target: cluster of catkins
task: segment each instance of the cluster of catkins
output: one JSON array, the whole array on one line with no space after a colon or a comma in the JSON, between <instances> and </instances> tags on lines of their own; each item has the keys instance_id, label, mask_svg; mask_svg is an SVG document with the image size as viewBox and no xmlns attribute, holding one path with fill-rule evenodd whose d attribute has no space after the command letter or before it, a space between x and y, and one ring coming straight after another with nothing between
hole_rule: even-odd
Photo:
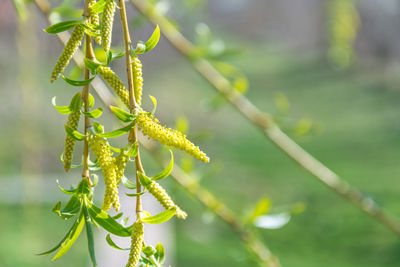
<instances>
[{"instance_id":1,"label":"cluster of catkins","mask_svg":"<svg viewBox=\"0 0 400 267\"><path fill-rule=\"evenodd\" d=\"M142 69L142 63L136 54L132 58L132 63L135 104L136 108L134 121L144 135L164 145L178 148L205 162L209 162L209 158L183 134L178 131L162 126L154 115L141 109L143 84ZM114 0L106 0L101 17L90 8L97 2L93 0L89 0L89 19L82 23L75 26L69 40L61 54L51 74L51 83L59 78L80 45L85 33L85 27L83 23L88 23L94 26L96 34L94 38L103 48L105 52L110 52L113 22L116 5ZM97 163L101 169L106 187L102 209L106 211L113 207L117 212L120 208L118 188L124 175L125 169L130 158L124 149L115 157L106 138L100 136L94 131L89 131L89 147L97 159ZM139 174L140 182L160 203L166 209L172 209L176 211L176 216L182 219L186 218L187 214L177 206L162 186L143 174ZM101 76L129 110L129 92L119 77L105 63L99 64L95 72ZM140 254L143 244L143 224L139 215L132 231L132 246L127 267L135 267L139 262ZM71 167L72 157L75 144L75 139L67 133L63 155L64 163L64 168L67 172ZM78 107L73 109L69 115L67 123L68 128L73 131L77 130L82 111L82 100Z\"/></svg>"}]
</instances>

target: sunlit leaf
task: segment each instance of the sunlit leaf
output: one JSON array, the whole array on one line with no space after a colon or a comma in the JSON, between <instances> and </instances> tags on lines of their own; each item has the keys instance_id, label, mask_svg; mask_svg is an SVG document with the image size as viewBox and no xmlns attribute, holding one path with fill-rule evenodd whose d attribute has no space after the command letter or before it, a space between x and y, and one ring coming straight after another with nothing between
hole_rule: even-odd
<instances>
[{"instance_id":1,"label":"sunlit leaf","mask_svg":"<svg viewBox=\"0 0 400 267\"><path fill-rule=\"evenodd\" d=\"M82 99L81 92L79 92L75 94L72 99L70 103L69 107L71 111L75 111L75 112L80 110L82 105Z\"/></svg>"},{"instance_id":2,"label":"sunlit leaf","mask_svg":"<svg viewBox=\"0 0 400 267\"><path fill-rule=\"evenodd\" d=\"M132 123L127 126L124 127L110 132L98 134L97 135L101 137L108 138L118 137L125 134L130 131L130 129L135 125Z\"/></svg>"},{"instance_id":3,"label":"sunlit leaf","mask_svg":"<svg viewBox=\"0 0 400 267\"><path fill-rule=\"evenodd\" d=\"M59 258L63 256L71 247L79 236L83 228L84 224L83 215L80 215L78 219L69 233L67 237L62 243L59 250L53 258L52 261L54 261Z\"/></svg>"},{"instance_id":4,"label":"sunlit leaf","mask_svg":"<svg viewBox=\"0 0 400 267\"><path fill-rule=\"evenodd\" d=\"M93 79L96 77L94 76L86 80L80 81L70 79L67 77L63 75L62 74L62 78L69 84L75 86L83 86L88 84L93 81Z\"/></svg>"},{"instance_id":5,"label":"sunlit leaf","mask_svg":"<svg viewBox=\"0 0 400 267\"><path fill-rule=\"evenodd\" d=\"M170 149L171 159L167 167L162 171L156 175L152 177L150 178L155 181L164 179L165 178L169 176L173 168L174 160L172 151Z\"/></svg>"},{"instance_id":6,"label":"sunlit leaf","mask_svg":"<svg viewBox=\"0 0 400 267\"><path fill-rule=\"evenodd\" d=\"M96 13L100 13L103 12L104 7L106 3L106 0L101 0L99 1L95 4L92 6L91 7L92 12Z\"/></svg>"},{"instance_id":7,"label":"sunlit leaf","mask_svg":"<svg viewBox=\"0 0 400 267\"><path fill-rule=\"evenodd\" d=\"M94 97L90 94L89 95L89 108L92 108L94 105L95 101Z\"/></svg>"},{"instance_id":8,"label":"sunlit leaf","mask_svg":"<svg viewBox=\"0 0 400 267\"><path fill-rule=\"evenodd\" d=\"M153 109L151 113L153 115L155 114L157 106L157 102L156 98L150 95L149 96L152 101L154 106L153 105Z\"/></svg>"},{"instance_id":9,"label":"sunlit leaf","mask_svg":"<svg viewBox=\"0 0 400 267\"><path fill-rule=\"evenodd\" d=\"M97 265L95 254L94 244L94 240L93 233L90 223L91 223L89 214L86 206L84 206L83 209L85 220L86 231L87 235L88 247L89 253L93 266L94 267L98 266Z\"/></svg>"},{"instance_id":10,"label":"sunlit leaf","mask_svg":"<svg viewBox=\"0 0 400 267\"><path fill-rule=\"evenodd\" d=\"M107 243L113 248L120 250L130 250L130 248L122 248L115 244L115 243L111 238L110 234L107 234L106 239Z\"/></svg>"},{"instance_id":11,"label":"sunlit leaf","mask_svg":"<svg viewBox=\"0 0 400 267\"><path fill-rule=\"evenodd\" d=\"M56 34L64 31L69 30L73 28L77 25L81 23L81 21L79 20L72 20L68 21L64 21L53 25L43 30L46 32L50 34Z\"/></svg>"},{"instance_id":12,"label":"sunlit leaf","mask_svg":"<svg viewBox=\"0 0 400 267\"><path fill-rule=\"evenodd\" d=\"M156 253L156 249L153 246L149 245L150 246L145 246L147 247L142 248L142 252L148 257L149 257L155 254Z\"/></svg>"},{"instance_id":13,"label":"sunlit leaf","mask_svg":"<svg viewBox=\"0 0 400 267\"><path fill-rule=\"evenodd\" d=\"M269 198L265 197L263 197L258 201L250 215L248 220L246 220L250 223L253 223L256 218L262 215L264 215L268 213L271 207L271 202Z\"/></svg>"},{"instance_id":14,"label":"sunlit leaf","mask_svg":"<svg viewBox=\"0 0 400 267\"><path fill-rule=\"evenodd\" d=\"M107 231L115 235L123 237L127 237L131 234L129 230L125 228L110 216L104 211L93 205L91 207L87 207L91 218Z\"/></svg>"},{"instance_id":15,"label":"sunlit leaf","mask_svg":"<svg viewBox=\"0 0 400 267\"><path fill-rule=\"evenodd\" d=\"M87 58L84 59L85 65L89 70L92 74L96 74L97 68L102 64L97 62L96 62Z\"/></svg>"},{"instance_id":16,"label":"sunlit leaf","mask_svg":"<svg viewBox=\"0 0 400 267\"><path fill-rule=\"evenodd\" d=\"M150 51L156 46L159 41L160 37L160 30L158 24L156 28L153 32L150 38L144 43L145 47L145 49L143 53L149 52Z\"/></svg>"},{"instance_id":17,"label":"sunlit leaf","mask_svg":"<svg viewBox=\"0 0 400 267\"><path fill-rule=\"evenodd\" d=\"M78 141L81 141L85 139L86 137L86 136L82 134L77 131L72 129L67 125L65 125L65 129L68 135L74 139Z\"/></svg>"},{"instance_id":18,"label":"sunlit leaf","mask_svg":"<svg viewBox=\"0 0 400 267\"><path fill-rule=\"evenodd\" d=\"M55 109L61 114L65 115L71 113L71 110L69 106L57 106L56 103L56 97L55 95L52 99L52 104Z\"/></svg>"},{"instance_id":19,"label":"sunlit leaf","mask_svg":"<svg viewBox=\"0 0 400 267\"><path fill-rule=\"evenodd\" d=\"M137 117L127 112L120 108L114 106L110 106L110 108L112 112L117 118L123 122L128 123L132 122L132 121Z\"/></svg>"},{"instance_id":20,"label":"sunlit leaf","mask_svg":"<svg viewBox=\"0 0 400 267\"><path fill-rule=\"evenodd\" d=\"M135 197L143 195L145 192L146 191L143 191L139 193L133 193L131 194L127 193L124 195L131 197Z\"/></svg>"},{"instance_id":21,"label":"sunlit leaf","mask_svg":"<svg viewBox=\"0 0 400 267\"><path fill-rule=\"evenodd\" d=\"M100 108L102 107L98 108L89 112L84 112L82 113L91 118L97 118L102 115L103 111L102 113L102 108Z\"/></svg>"},{"instance_id":22,"label":"sunlit leaf","mask_svg":"<svg viewBox=\"0 0 400 267\"><path fill-rule=\"evenodd\" d=\"M126 155L128 155L130 157L136 157L138 153L138 143L136 142L133 144L131 144L129 149L127 153L126 151Z\"/></svg>"},{"instance_id":23,"label":"sunlit leaf","mask_svg":"<svg viewBox=\"0 0 400 267\"><path fill-rule=\"evenodd\" d=\"M163 263L165 258L165 249L163 245L160 242L156 245L155 250L156 248L156 253L154 255L155 259L160 263Z\"/></svg>"},{"instance_id":24,"label":"sunlit leaf","mask_svg":"<svg viewBox=\"0 0 400 267\"><path fill-rule=\"evenodd\" d=\"M160 224L165 222L172 218L176 213L176 209L168 209L170 210L166 210L156 215L148 217L143 218L142 220L144 223L153 224Z\"/></svg>"},{"instance_id":25,"label":"sunlit leaf","mask_svg":"<svg viewBox=\"0 0 400 267\"><path fill-rule=\"evenodd\" d=\"M136 184L134 183L124 176L123 176L121 180L122 184L128 189L136 189Z\"/></svg>"}]
</instances>

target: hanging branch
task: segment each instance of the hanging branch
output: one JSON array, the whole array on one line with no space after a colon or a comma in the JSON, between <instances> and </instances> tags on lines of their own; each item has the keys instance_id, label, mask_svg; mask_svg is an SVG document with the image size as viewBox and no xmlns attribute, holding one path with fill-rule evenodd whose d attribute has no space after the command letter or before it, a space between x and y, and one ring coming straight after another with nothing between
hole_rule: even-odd
<instances>
[{"instance_id":1,"label":"hanging branch","mask_svg":"<svg viewBox=\"0 0 400 267\"><path fill-rule=\"evenodd\" d=\"M257 257L261 266L280 267L279 261L264 244L245 227L239 223L240 219L236 217L234 213L220 200L205 188L198 184L194 187L194 179L182 171L176 163L171 174L172 178L186 190L190 194L196 198L207 208L216 215L223 221L229 225L232 230L239 235L245 245L247 245ZM115 99L105 84L96 77L91 83L91 86L97 94L103 103L107 106L116 105ZM47 20L50 14L49 3L45 0L34 0L35 3L46 18ZM165 167L158 151L145 143L141 143L141 146L150 151L152 155L162 167ZM79 68L84 68L82 51L78 50L72 58ZM56 34L62 44L65 46L69 38L68 34L64 32Z\"/></svg>"},{"instance_id":2,"label":"hanging branch","mask_svg":"<svg viewBox=\"0 0 400 267\"><path fill-rule=\"evenodd\" d=\"M349 185L349 183L341 179L338 175L315 158L301 147L279 128L279 127L274 121L271 115L261 111L248 99L234 88L225 76L212 66L210 62L203 58L192 58L195 47L189 40L185 38L166 16L157 11L154 5L146 0L129 0L135 7L155 25L159 25L161 32L180 53L189 59L193 66L206 81L218 92L225 98L247 119L255 126L280 149L294 161L335 193L341 196L356 207L387 228L400 235L400 223L393 218L383 210L369 197L365 195L357 189Z\"/></svg>"}]
</instances>

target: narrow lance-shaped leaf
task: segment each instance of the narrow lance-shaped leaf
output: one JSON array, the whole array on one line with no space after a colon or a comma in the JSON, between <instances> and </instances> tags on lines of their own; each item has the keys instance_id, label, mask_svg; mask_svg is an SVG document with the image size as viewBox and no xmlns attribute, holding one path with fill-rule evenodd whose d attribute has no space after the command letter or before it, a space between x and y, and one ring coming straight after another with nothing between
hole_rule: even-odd
<instances>
[{"instance_id":1,"label":"narrow lance-shaped leaf","mask_svg":"<svg viewBox=\"0 0 400 267\"><path fill-rule=\"evenodd\" d=\"M71 113L71 110L69 106L57 106L56 103L56 97L55 95L52 99L52 104L55 109L61 114L66 115Z\"/></svg>"},{"instance_id":2,"label":"narrow lance-shaped leaf","mask_svg":"<svg viewBox=\"0 0 400 267\"><path fill-rule=\"evenodd\" d=\"M113 248L120 250L130 250L130 248L122 248L115 244L115 243L111 238L110 234L109 233L106 237L106 240L109 245Z\"/></svg>"},{"instance_id":3,"label":"narrow lance-shaped leaf","mask_svg":"<svg viewBox=\"0 0 400 267\"><path fill-rule=\"evenodd\" d=\"M136 189L136 184L134 183L124 176L123 176L121 180L122 184L128 189Z\"/></svg>"},{"instance_id":4,"label":"narrow lance-shaped leaf","mask_svg":"<svg viewBox=\"0 0 400 267\"><path fill-rule=\"evenodd\" d=\"M153 224L160 224L165 222L172 218L176 213L176 209L168 209L170 210L166 210L156 215L148 217L143 218L142 220L144 223Z\"/></svg>"},{"instance_id":5,"label":"narrow lance-shaped leaf","mask_svg":"<svg viewBox=\"0 0 400 267\"><path fill-rule=\"evenodd\" d=\"M100 108L102 107L98 108L89 112L84 112L82 113L91 118L97 118L101 116L103 112L102 113L102 108Z\"/></svg>"},{"instance_id":6,"label":"narrow lance-shaped leaf","mask_svg":"<svg viewBox=\"0 0 400 267\"><path fill-rule=\"evenodd\" d=\"M127 237L131 235L131 232L127 229L125 228L105 212L99 208L94 205L90 206L92 207L88 207L89 214L91 218L106 230L111 233L115 235L123 237Z\"/></svg>"},{"instance_id":7,"label":"narrow lance-shaped leaf","mask_svg":"<svg viewBox=\"0 0 400 267\"><path fill-rule=\"evenodd\" d=\"M150 178L155 181L163 179L169 176L173 168L173 166L174 160L172 151L170 149L171 159L167 167L162 171L158 174L152 177Z\"/></svg>"},{"instance_id":8,"label":"narrow lance-shaped leaf","mask_svg":"<svg viewBox=\"0 0 400 267\"><path fill-rule=\"evenodd\" d=\"M149 96L152 101L154 106L152 111L151 114L154 115L156 111L157 106L157 102L156 98L150 95Z\"/></svg>"},{"instance_id":9,"label":"narrow lance-shaped leaf","mask_svg":"<svg viewBox=\"0 0 400 267\"><path fill-rule=\"evenodd\" d=\"M69 84L73 86L78 86L78 87L86 85L93 81L93 79L96 77L94 76L86 80L80 81L70 79L67 77L63 75L62 74L62 78Z\"/></svg>"},{"instance_id":10,"label":"narrow lance-shaped leaf","mask_svg":"<svg viewBox=\"0 0 400 267\"><path fill-rule=\"evenodd\" d=\"M132 123L127 126L110 132L98 134L97 135L101 137L108 138L118 137L128 132L134 125L133 123Z\"/></svg>"},{"instance_id":11,"label":"narrow lance-shaped leaf","mask_svg":"<svg viewBox=\"0 0 400 267\"><path fill-rule=\"evenodd\" d=\"M64 21L53 25L43 30L46 32L50 34L55 34L68 30L72 29L77 25L81 23L81 21L79 20L71 20L69 21Z\"/></svg>"},{"instance_id":12,"label":"narrow lance-shaped leaf","mask_svg":"<svg viewBox=\"0 0 400 267\"><path fill-rule=\"evenodd\" d=\"M79 111L82 105L82 99L81 92L79 92L75 94L70 103L69 107L71 111Z\"/></svg>"},{"instance_id":13,"label":"narrow lance-shaped leaf","mask_svg":"<svg viewBox=\"0 0 400 267\"><path fill-rule=\"evenodd\" d=\"M87 235L88 247L89 253L93 266L93 267L97 267L97 264L95 254L94 243L93 230L92 232L90 217L86 206L84 206L83 209L85 220L86 231Z\"/></svg>"},{"instance_id":14,"label":"narrow lance-shaped leaf","mask_svg":"<svg viewBox=\"0 0 400 267\"><path fill-rule=\"evenodd\" d=\"M159 42L160 36L160 30L158 24L156 28L153 32L150 38L144 43L145 47L145 50L142 52L144 53L148 52L154 48L157 44ZM138 52L134 51L139 54L141 49L140 48Z\"/></svg>"},{"instance_id":15,"label":"narrow lance-shaped leaf","mask_svg":"<svg viewBox=\"0 0 400 267\"><path fill-rule=\"evenodd\" d=\"M156 250L156 251L155 255L154 255L156 259L159 263L163 263L165 258L165 249L163 245L161 244L163 243L158 243L155 248Z\"/></svg>"},{"instance_id":16,"label":"narrow lance-shaped leaf","mask_svg":"<svg viewBox=\"0 0 400 267\"><path fill-rule=\"evenodd\" d=\"M112 112L117 118L123 122L128 123L133 121L136 117L128 112L127 112L120 108L114 106L110 106L110 108Z\"/></svg>"},{"instance_id":17,"label":"narrow lance-shaped leaf","mask_svg":"<svg viewBox=\"0 0 400 267\"><path fill-rule=\"evenodd\" d=\"M96 72L97 68L102 64L97 62L96 62L87 58L84 59L85 65L89 70L92 74L96 74Z\"/></svg>"},{"instance_id":18,"label":"narrow lance-shaped leaf","mask_svg":"<svg viewBox=\"0 0 400 267\"><path fill-rule=\"evenodd\" d=\"M86 136L82 134L77 131L72 130L69 126L65 125L65 129L68 135L72 137L74 139L78 141L81 141L85 139L86 137Z\"/></svg>"},{"instance_id":19,"label":"narrow lance-shaped leaf","mask_svg":"<svg viewBox=\"0 0 400 267\"><path fill-rule=\"evenodd\" d=\"M103 12L104 7L106 2L105 0L101 0L99 1L95 4L92 7L91 5L91 9L93 13L99 13Z\"/></svg>"},{"instance_id":20,"label":"narrow lance-shaped leaf","mask_svg":"<svg viewBox=\"0 0 400 267\"><path fill-rule=\"evenodd\" d=\"M83 228L84 224L83 214L81 214L66 238L62 243L59 250L55 256L53 257L52 261L54 261L59 258L63 256L71 247L79 236Z\"/></svg>"}]
</instances>

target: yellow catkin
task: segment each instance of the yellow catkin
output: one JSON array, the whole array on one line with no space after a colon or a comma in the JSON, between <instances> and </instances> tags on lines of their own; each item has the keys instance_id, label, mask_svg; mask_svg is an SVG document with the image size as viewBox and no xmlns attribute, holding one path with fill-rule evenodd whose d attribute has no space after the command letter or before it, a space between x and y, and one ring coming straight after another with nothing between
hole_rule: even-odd
<instances>
[{"instance_id":1,"label":"yellow catkin","mask_svg":"<svg viewBox=\"0 0 400 267\"><path fill-rule=\"evenodd\" d=\"M99 14L92 11L91 7L95 4L96 4L96 0L89 0L89 9L90 23L95 26L98 27L100 26L100 23ZM94 37L95 41L99 44L101 44L101 36L98 36ZM100 30L96 30L96 33L100 34Z\"/></svg>"},{"instance_id":2,"label":"yellow catkin","mask_svg":"<svg viewBox=\"0 0 400 267\"><path fill-rule=\"evenodd\" d=\"M158 120L153 115L149 115L146 113L139 113L136 121L143 134L150 137L164 145L175 147L180 149L186 152L191 155L197 159L205 162L209 162L209 159L204 152L201 151L198 146L196 146L186 138L186 136L180 132L176 130L164 127L160 125Z\"/></svg>"},{"instance_id":3,"label":"yellow catkin","mask_svg":"<svg viewBox=\"0 0 400 267\"><path fill-rule=\"evenodd\" d=\"M142 68L142 64L138 57L136 56L135 56L132 61L133 74L134 90L135 100L138 105L141 106L142 97L143 83Z\"/></svg>"},{"instance_id":4,"label":"yellow catkin","mask_svg":"<svg viewBox=\"0 0 400 267\"><path fill-rule=\"evenodd\" d=\"M116 166L116 181L118 186L120 183L125 171L127 164L129 160L129 156L128 156L123 152L121 152L116 158L115 164Z\"/></svg>"},{"instance_id":5,"label":"yellow catkin","mask_svg":"<svg viewBox=\"0 0 400 267\"><path fill-rule=\"evenodd\" d=\"M74 54L81 44L82 39L84 35L84 27L80 24L74 28L69 40L63 50L51 74L50 82L53 83L61 74L65 69L69 63Z\"/></svg>"},{"instance_id":6,"label":"yellow catkin","mask_svg":"<svg viewBox=\"0 0 400 267\"><path fill-rule=\"evenodd\" d=\"M71 137L71 136L67 134L65 140L63 157L64 163L64 168L67 173L69 171L71 166L73 153L75 145L76 140ZM68 119L66 125L70 127L72 130L76 130L78 126L81 114L80 110L76 111L73 111L73 112L69 114Z\"/></svg>"},{"instance_id":7,"label":"yellow catkin","mask_svg":"<svg viewBox=\"0 0 400 267\"><path fill-rule=\"evenodd\" d=\"M144 240L144 234L143 223L139 221L138 221L134 223L132 232L131 245L131 249L130 251L128 263L127 262L126 267L136 267L139 262L141 252Z\"/></svg>"},{"instance_id":8,"label":"yellow catkin","mask_svg":"<svg viewBox=\"0 0 400 267\"><path fill-rule=\"evenodd\" d=\"M104 51L108 52L110 49L111 43L112 31L114 16L116 4L115 4L114 0L106 0L102 17L101 26L101 40Z\"/></svg>"},{"instance_id":9,"label":"yellow catkin","mask_svg":"<svg viewBox=\"0 0 400 267\"><path fill-rule=\"evenodd\" d=\"M106 140L98 136L92 136L90 140L90 145L91 149L94 153L98 160L98 163L101 168L103 173L104 181L106 188L102 209L106 211L110 209L112 205L117 212L120 206L119 201L118 190L118 186L116 180L116 175L117 169L115 163L115 158L112 157L113 153L108 145Z\"/></svg>"},{"instance_id":10,"label":"yellow catkin","mask_svg":"<svg viewBox=\"0 0 400 267\"><path fill-rule=\"evenodd\" d=\"M103 66L99 66L97 69L97 73L106 81L119 97L124 104L129 108L129 93L127 89L125 87L123 83L117 75L108 67Z\"/></svg>"},{"instance_id":11,"label":"yellow catkin","mask_svg":"<svg viewBox=\"0 0 400 267\"><path fill-rule=\"evenodd\" d=\"M146 187L151 194L156 198L165 209L176 209L176 216L181 219L185 219L188 215L183 211L176 205L168 194L162 186L156 182L152 181L150 184L146 185Z\"/></svg>"}]
</instances>

